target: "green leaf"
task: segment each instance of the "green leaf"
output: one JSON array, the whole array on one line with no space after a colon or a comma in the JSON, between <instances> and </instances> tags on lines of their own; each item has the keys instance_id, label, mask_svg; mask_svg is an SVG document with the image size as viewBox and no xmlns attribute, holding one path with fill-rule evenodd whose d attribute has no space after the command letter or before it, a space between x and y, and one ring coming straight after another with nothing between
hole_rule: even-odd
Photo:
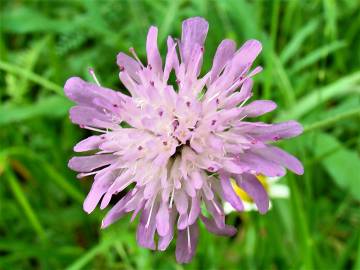
<instances>
[{"instance_id":1,"label":"green leaf","mask_svg":"<svg viewBox=\"0 0 360 270\"><path fill-rule=\"evenodd\" d=\"M313 151L316 156L321 156L326 154L321 160L322 165L332 178L338 186L344 189L353 195L356 199L360 200L360 176L359 172L360 164L360 159L356 152L350 150L341 145L341 144L337 139L332 136L325 133L317 133L315 139L315 143L311 140L307 140L309 143L308 148ZM331 150L338 149L335 151Z\"/></svg>"}]
</instances>

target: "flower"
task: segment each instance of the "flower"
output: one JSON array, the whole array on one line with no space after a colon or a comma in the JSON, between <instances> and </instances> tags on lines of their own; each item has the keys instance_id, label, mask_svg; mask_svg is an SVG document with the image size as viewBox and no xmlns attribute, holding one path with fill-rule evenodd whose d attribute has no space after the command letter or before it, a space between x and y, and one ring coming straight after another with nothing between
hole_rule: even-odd
<instances>
[{"instance_id":1,"label":"flower","mask_svg":"<svg viewBox=\"0 0 360 270\"><path fill-rule=\"evenodd\" d=\"M137 237L139 245L151 249L165 250L173 238L177 228L176 258L179 263L189 262L194 255L199 235L198 223L203 222L209 231L221 235L233 235L236 231L234 227L226 225L222 201L227 201L238 211L245 210L242 201L234 190L230 178L253 199L260 213L265 213L269 207L268 194L256 177L257 173L272 177L284 176L286 167L299 175L303 173L303 167L297 159L275 146L271 146L272 142L296 136L302 132L302 126L294 121L273 124L245 121L249 118L257 117L275 109L276 103L266 100L257 100L245 105L252 95L253 76L261 71L261 67L250 68L262 48L260 41L248 40L239 50L231 39L222 41L216 51L211 70L199 79L204 51L204 43L208 29L208 22L199 16L183 21L181 38L178 42L171 37L167 39L167 53L164 66L157 45L157 27L150 27L146 40L147 65L143 64L132 49L133 58L123 53L118 53L119 78L130 94L128 95L84 81L76 77L70 78L65 85L65 94L78 104L70 110L70 119L81 127L101 133L79 142L73 149L77 152L93 151L87 156L72 157L68 166L79 173L78 178L94 174L94 182L84 204L84 210L89 213L93 211L99 202L101 210L108 206L112 197L119 192L125 193L102 220L102 228L107 227L127 213L132 212L131 221L140 213ZM175 86L168 83L172 71L176 77ZM156 232L158 236L157 246L154 240ZM207 210L201 210L204 204Z\"/></svg>"}]
</instances>

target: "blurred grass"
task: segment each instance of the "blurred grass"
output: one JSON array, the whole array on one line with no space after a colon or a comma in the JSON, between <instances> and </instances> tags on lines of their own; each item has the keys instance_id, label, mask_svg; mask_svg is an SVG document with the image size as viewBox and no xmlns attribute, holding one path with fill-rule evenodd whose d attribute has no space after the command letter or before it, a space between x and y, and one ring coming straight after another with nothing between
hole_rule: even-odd
<instances>
[{"instance_id":1,"label":"blurred grass","mask_svg":"<svg viewBox=\"0 0 360 270\"><path fill-rule=\"evenodd\" d=\"M351 0L283 1L251 1L237 0L215 1L196 0L94 1L21 1L1 0L0 5L0 231L0 269L306 269L360 269L360 157L360 118L359 114L360 96L360 2ZM78 181L66 166L74 144L89 134L71 124L66 113L71 103L63 97L62 86L67 78L76 75L91 80L87 72L89 66L94 67L102 85L121 90L115 58L116 54L133 46L144 60L146 30L152 24L159 26L160 49L164 52L166 35L179 36L181 23L184 18L197 15L206 17L210 24L204 67L209 69L217 44L224 38L234 38L239 45L247 38L259 38L265 46L259 62L266 70L256 78L255 91L256 98L274 99L278 104L278 111L263 119L269 121L296 119L305 125L306 133L301 137L281 144L305 163L305 175L299 178L289 173L282 181L290 186L291 198L273 201L273 208L265 217L255 213L230 214L227 221L240 229L234 238L217 237L202 230L197 254L190 265L176 265L174 255L174 243L167 252L152 252L138 247L135 240L135 226L125 218L106 230L100 231L100 221L104 213L98 210L90 217L82 211L82 201L91 183L91 179Z\"/></svg>"}]
</instances>

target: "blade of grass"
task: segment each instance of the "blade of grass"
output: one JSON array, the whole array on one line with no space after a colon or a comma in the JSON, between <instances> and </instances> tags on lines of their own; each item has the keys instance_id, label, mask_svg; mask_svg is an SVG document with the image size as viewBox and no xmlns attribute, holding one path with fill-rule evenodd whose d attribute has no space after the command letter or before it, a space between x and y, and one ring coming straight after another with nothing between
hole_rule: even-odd
<instances>
[{"instance_id":1,"label":"blade of grass","mask_svg":"<svg viewBox=\"0 0 360 270\"><path fill-rule=\"evenodd\" d=\"M41 241L45 241L46 240L46 236L45 231L38 218L27 199L26 196L22 190L15 176L12 171L8 168L5 171L5 175L10 188L15 198L21 207L24 212L25 215L28 219L31 225Z\"/></svg>"},{"instance_id":2,"label":"blade of grass","mask_svg":"<svg viewBox=\"0 0 360 270\"><path fill-rule=\"evenodd\" d=\"M297 32L295 35L282 51L280 55L280 59L283 64L287 63L291 58L295 56L297 52L299 52L303 43L306 39L309 36L313 33L314 33L317 28L319 24L319 20L317 19L313 19L315 20L312 20Z\"/></svg>"},{"instance_id":3,"label":"blade of grass","mask_svg":"<svg viewBox=\"0 0 360 270\"><path fill-rule=\"evenodd\" d=\"M52 180L65 192L71 197L78 202L82 203L84 199L84 195L72 185L52 166L50 164L35 153L25 148L17 147L12 147L14 148L9 148L4 151L6 156L22 156L29 159L38 161L47 173Z\"/></svg>"},{"instance_id":4,"label":"blade of grass","mask_svg":"<svg viewBox=\"0 0 360 270\"><path fill-rule=\"evenodd\" d=\"M10 73L18 75L42 86L46 89L53 91L60 95L64 95L62 87L46 79L41 76L30 71L24 69L20 67L7 62L1 61L0 59L0 69Z\"/></svg>"},{"instance_id":5,"label":"blade of grass","mask_svg":"<svg viewBox=\"0 0 360 270\"><path fill-rule=\"evenodd\" d=\"M83 269L93 258L99 254L107 251L117 240L115 237L104 240L96 245L91 249L74 262L69 266L65 269L68 270L76 270Z\"/></svg>"},{"instance_id":6,"label":"blade of grass","mask_svg":"<svg viewBox=\"0 0 360 270\"><path fill-rule=\"evenodd\" d=\"M331 53L342 48L346 46L346 43L343 41L334 41L334 42L317 49L303 58L296 62L293 66L289 71L289 74L293 75L294 74L307 67L310 66Z\"/></svg>"},{"instance_id":7,"label":"blade of grass","mask_svg":"<svg viewBox=\"0 0 360 270\"><path fill-rule=\"evenodd\" d=\"M320 121L317 122L307 126L305 126L304 130L303 134L304 133L327 127L337 122L353 117L360 116L360 108L359 108L346 112L342 113L333 117Z\"/></svg>"},{"instance_id":8,"label":"blade of grass","mask_svg":"<svg viewBox=\"0 0 360 270\"><path fill-rule=\"evenodd\" d=\"M304 115L322 103L327 101L335 97L351 93L355 93L360 94L359 84L360 80L360 71L359 71L352 74L342 78L330 84L319 89L314 89L310 91L308 95L305 96L298 101L295 106L281 114L276 120L296 119L300 119Z\"/></svg>"},{"instance_id":9,"label":"blade of grass","mask_svg":"<svg viewBox=\"0 0 360 270\"><path fill-rule=\"evenodd\" d=\"M292 85L290 80L278 56L273 52L271 55L272 57L272 61L274 66L275 74L277 75L278 79L276 81L279 87L280 91L282 91L282 96L284 97L284 101L287 108L293 107L295 103L296 99Z\"/></svg>"},{"instance_id":10,"label":"blade of grass","mask_svg":"<svg viewBox=\"0 0 360 270\"><path fill-rule=\"evenodd\" d=\"M178 13L179 6L181 1L179 0L175 0L171 1L168 1L168 4L167 11L164 18L163 18L161 26L158 28L161 29L159 36L159 42L160 46L164 43L165 39L166 38L168 33L170 32L171 26L173 22L176 18Z\"/></svg>"}]
</instances>

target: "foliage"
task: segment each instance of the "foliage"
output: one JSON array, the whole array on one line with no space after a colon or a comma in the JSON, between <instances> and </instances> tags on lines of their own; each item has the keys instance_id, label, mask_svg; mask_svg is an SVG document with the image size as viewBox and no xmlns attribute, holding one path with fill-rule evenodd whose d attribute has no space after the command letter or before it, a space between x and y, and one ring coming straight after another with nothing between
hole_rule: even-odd
<instances>
[{"instance_id":1,"label":"foliage","mask_svg":"<svg viewBox=\"0 0 360 270\"><path fill-rule=\"evenodd\" d=\"M319 0L315 1L252 1L238 0L214 1L198 0L90 1L2 0L0 4L0 204L0 269L91 269L351 269L360 269L360 157L360 72L359 67L360 61L360 4L356 1ZM205 68L211 67L211 58L221 38L233 38L240 44L247 38L258 38L265 46L259 62L265 69L255 82L256 97L276 100L279 109L264 120L297 119L305 125L305 134L299 138L286 142L283 146L301 158L305 165L305 176L299 177L289 174L281 181L290 185L291 198L274 200L272 210L265 216L250 212L230 215L227 221L240 229L234 238L224 238L211 235L202 228L197 255L190 265L177 265L173 256L174 244L166 252L152 252L138 247L135 240L135 226L125 218L104 231L100 231L100 221L104 213L98 210L95 215L87 216L82 210L82 201L91 183L91 178L79 181L67 167L67 161L72 154L72 147L76 141L90 135L70 123L66 112L72 104L63 96L62 87L68 77L76 75L91 80L87 68L93 66L102 84L115 89L124 89L119 81L115 55L133 46L144 60L146 31L151 24L158 25L162 52L167 34L179 35L181 21L188 16L203 16L210 22L210 30L206 45Z\"/></svg>"}]
</instances>

